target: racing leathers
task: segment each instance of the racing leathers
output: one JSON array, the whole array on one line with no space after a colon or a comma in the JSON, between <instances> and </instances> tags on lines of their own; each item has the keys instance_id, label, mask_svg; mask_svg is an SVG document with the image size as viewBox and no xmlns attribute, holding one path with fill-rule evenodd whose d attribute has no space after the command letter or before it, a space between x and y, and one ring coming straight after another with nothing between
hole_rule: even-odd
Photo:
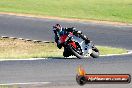
<instances>
[{"instance_id":1,"label":"racing leathers","mask_svg":"<svg viewBox=\"0 0 132 88\"><path fill-rule=\"evenodd\" d=\"M68 35L69 33L70 32L71 32L75 35L79 35L84 41L85 39L85 43L89 43L91 41L84 35L83 35L81 31L74 30L76 29L73 27L71 28L61 28L58 32L57 30L53 30L55 34L55 41L57 44L57 46L60 50L62 47L62 45L59 38L60 38L60 36L64 35Z\"/></svg>"}]
</instances>

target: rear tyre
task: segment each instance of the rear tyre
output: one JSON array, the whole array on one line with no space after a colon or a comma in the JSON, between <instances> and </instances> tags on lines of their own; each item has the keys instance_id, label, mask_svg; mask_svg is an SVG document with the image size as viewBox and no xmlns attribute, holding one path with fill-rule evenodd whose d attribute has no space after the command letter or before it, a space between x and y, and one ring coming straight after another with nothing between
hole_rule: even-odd
<instances>
[{"instance_id":1,"label":"rear tyre","mask_svg":"<svg viewBox=\"0 0 132 88\"><path fill-rule=\"evenodd\" d=\"M66 57L67 57L71 56L71 54L69 50L65 47L64 48L63 56Z\"/></svg>"},{"instance_id":2,"label":"rear tyre","mask_svg":"<svg viewBox=\"0 0 132 88\"><path fill-rule=\"evenodd\" d=\"M69 53L63 52L63 56L65 57L69 57L71 55L67 54Z\"/></svg>"},{"instance_id":3,"label":"rear tyre","mask_svg":"<svg viewBox=\"0 0 132 88\"><path fill-rule=\"evenodd\" d=\"M67 52L63 52L63 56L65 57L69 57L71 55Z\"/></svg>"},{"instance_id":4,"label":"rear tyre","mask_svg":"<svg viewBox=\"0 0 132 88\"><path fill-rule=\"evenodd\" d=\"M84 57L75 51L75 49L71 46L73 45L68 45L68 47L74 56L75 55L77 58L81 59L85 58Z\"/></svg>"},{"instance_id":5,"label":"rear tyre","mask_svg":"<svg viewBox=\"0 0 132 88\"><path fill-rule=\"evenodd\" d=\"M99 50L94 46L92 49L92 53L89 55L94 58L98 58L99 56Z\"/></svg>"}]
</instances>

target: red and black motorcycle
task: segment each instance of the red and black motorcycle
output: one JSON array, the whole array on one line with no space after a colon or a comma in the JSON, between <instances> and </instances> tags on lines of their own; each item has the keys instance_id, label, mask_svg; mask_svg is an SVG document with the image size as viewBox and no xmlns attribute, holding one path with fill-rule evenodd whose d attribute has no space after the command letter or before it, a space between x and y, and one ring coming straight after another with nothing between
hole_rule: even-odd
<instances>
[{"instance_id":1,"label":"red and black motorcycle","mask_svg":"<svg viewBox=\"0 0 132 88\"><path fill-rule=\"evenodd\" d=\"M68 35L64 35L60 36L60 41L62 44L64 48L63 56L66 57L72 56L73 55L80 59L84 58L88 58L90 56L94 58L100 57L99 56L99 51L94 45L92 42L88 43L84 42L86 41L84 40L80 37L75 35L72 35L74 34L70 32Z\"/></svg>"}]
</instances>

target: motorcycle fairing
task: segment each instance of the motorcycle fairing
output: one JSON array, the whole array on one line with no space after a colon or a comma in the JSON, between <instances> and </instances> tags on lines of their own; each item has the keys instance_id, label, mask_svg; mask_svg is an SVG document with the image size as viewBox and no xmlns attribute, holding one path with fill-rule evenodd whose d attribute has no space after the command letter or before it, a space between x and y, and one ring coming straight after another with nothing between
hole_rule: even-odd
<instances>
[{"instance_id":1,"label":"motorcycle fairing","mask_svg":"<svg viewBox=\"0 0 132 88\"><path fill-rule=\"evenodd\" d=\"M91 54L92 52L92 48L90 43L86 44L84 40L83 39L76 36L72 36L71 39L72 41L77 42L78 42L81 47L83 54L83 56L86 56Z\"/></svg>"}]
</instances>

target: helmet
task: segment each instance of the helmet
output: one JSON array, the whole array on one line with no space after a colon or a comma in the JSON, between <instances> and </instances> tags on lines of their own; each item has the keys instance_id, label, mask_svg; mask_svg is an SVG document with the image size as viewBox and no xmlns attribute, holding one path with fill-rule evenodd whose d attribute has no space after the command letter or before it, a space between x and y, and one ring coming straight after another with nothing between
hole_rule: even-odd
<instances>
[{"instance_id":1,"label":"helmet","mask_svg":"<svg viewBox=\"0 0 132 88\"><path fill-rule=\"evenodd\" d=\"M59 24L55 24L57 25L53 26L53 29L60 30L61 29L61 25Z\"/></svg>"}]
</instances>

